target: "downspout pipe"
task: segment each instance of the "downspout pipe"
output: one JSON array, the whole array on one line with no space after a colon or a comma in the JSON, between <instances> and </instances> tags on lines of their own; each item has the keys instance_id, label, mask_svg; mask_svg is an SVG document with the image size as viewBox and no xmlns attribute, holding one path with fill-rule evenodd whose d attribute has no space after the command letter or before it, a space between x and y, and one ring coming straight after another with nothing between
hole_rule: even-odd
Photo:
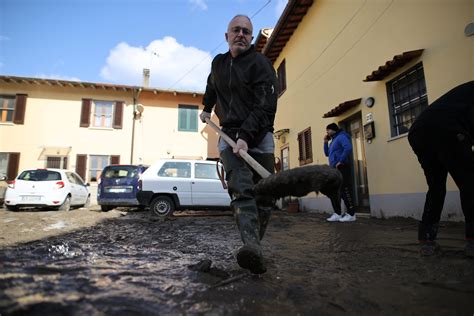
<instances>
[{"instance_id":1,"label":"downspout pipe","mask_svg":"<svg viewBox=\"0 0 474 316\"><path fill-rule=\"evenodd\" d=\"M136 123L136 118L137 104L142 88L135 88L133 91L133 112L132 121L133 119L132 126L131 145L131 149L130 164L133 164L134 150L135 127Z\"/></svg>"}]
</instances>

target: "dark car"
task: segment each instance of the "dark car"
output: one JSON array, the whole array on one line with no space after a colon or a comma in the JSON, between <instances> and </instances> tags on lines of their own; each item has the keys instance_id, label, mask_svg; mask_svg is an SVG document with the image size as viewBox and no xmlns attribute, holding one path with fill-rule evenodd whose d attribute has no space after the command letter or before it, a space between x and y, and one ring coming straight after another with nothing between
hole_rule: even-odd
<instances>
[{"instance_id":1,"label":"dark car","mask_svg":"<svg viewBox=\"0 0 474 316\"><path fill-rule=\"evenodd\" d=\"M143 165L110 165L104 168L99 179L97 195L97 201L103 211L108 211L116 207L127 207L140 206L135 194L139 191L139 179L141 175L148 167Z\"/></svg>"}]
</instances>

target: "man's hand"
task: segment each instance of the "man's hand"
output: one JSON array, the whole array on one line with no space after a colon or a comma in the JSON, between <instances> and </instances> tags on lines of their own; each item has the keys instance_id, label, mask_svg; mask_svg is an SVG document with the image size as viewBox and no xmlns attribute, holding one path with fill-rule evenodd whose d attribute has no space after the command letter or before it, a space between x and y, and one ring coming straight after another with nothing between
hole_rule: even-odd
<instances>
[{"instance_id":1,"label":"man's hand","mask_svg":"<svg viewBox=\"0 0 474 316\"><path fill-rule=\"evenodd\" d=\"M238 139L236 143L236 145L234 149L233 148L233 153L237 155L237 156L241 156L239 154L240 149L244 150L246 153L248 150L248 146L247 142L241 139Z\"/></svg>"},{"instance_id":2,"label":"man's hand","mask_svg":"<svg viewBox=\"0 0 474 316\"><path fill-rule=\"evenodd\" d=\"M206 118L211 119L211 113L207 112L203 110L200 115L200 118L203 123L206 123Z\"/></svg>"},{"instance_id":3,"label":"man's hand","mask_svg":"<svg viewBox=\"0 0 474 316\"><path fill-rule=\"evenodd\" d=\"M323 139L325 140L323 141L327 143L328 142L330 138L329 135L326 134L326 136L325 134Z\"/></svg>"}]
</instances>

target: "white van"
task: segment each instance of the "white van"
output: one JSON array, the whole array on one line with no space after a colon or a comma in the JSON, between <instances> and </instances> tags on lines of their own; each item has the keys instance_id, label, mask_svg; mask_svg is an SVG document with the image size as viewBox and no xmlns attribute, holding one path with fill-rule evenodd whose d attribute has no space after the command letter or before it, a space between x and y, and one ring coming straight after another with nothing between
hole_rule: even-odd
<instances>
[{"instance_id":1,"label":"white van","mask_svg":"<svg viewBox=\"0 0 474 316\"><path fill-rule=\"evenodd\" d=\"M155 215L160 216L168 216L173 213L175 209L207 209L211 208L222 209L226 209L230 207L230 197L227 190L219 178L217 168L221 169L221 164L215 161L199 160L186 160L164 159L156 162L149 167L141 176L139 183L140 189L137 194L137 198L140 204L146 207L150 207L151 212Z\"/></svg>"}]
</instances>

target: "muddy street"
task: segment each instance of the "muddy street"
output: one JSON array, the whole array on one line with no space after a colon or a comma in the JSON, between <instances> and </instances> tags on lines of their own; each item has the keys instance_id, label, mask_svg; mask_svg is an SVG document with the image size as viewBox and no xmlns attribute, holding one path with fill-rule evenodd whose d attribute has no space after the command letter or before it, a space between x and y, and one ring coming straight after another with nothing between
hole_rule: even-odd
<instances>
[{"instance_id":1,"label":"muddy street","mask_svg":"<svg viewBox=\"0 0 474 316\"><path fill-rule=\"evenodd\" d=\"M463 225L459 223L444 223L440 229L441 254L426 259L419 256L416 240L416 221L409 219L381 220L361 217L355 223L328 223L322 214L275 212L263 244L268 272L261 277L250 275L239 268L234 259L234 251L240 246L240 239L230 212L210 213L193 212L181 214L167 221L156 221L146 212L133 211L107 215L91 224L58 234L49 235L39 240L20 243L3 242L0 251L0 315L153 315L178 314L315 315L355 314L360 315L407 315L422 314L445 315L472 315L474 311L474 261L464 257ZM0 218L15 217L14 213L1 213Z\"/></svg>"}]
</instances>

